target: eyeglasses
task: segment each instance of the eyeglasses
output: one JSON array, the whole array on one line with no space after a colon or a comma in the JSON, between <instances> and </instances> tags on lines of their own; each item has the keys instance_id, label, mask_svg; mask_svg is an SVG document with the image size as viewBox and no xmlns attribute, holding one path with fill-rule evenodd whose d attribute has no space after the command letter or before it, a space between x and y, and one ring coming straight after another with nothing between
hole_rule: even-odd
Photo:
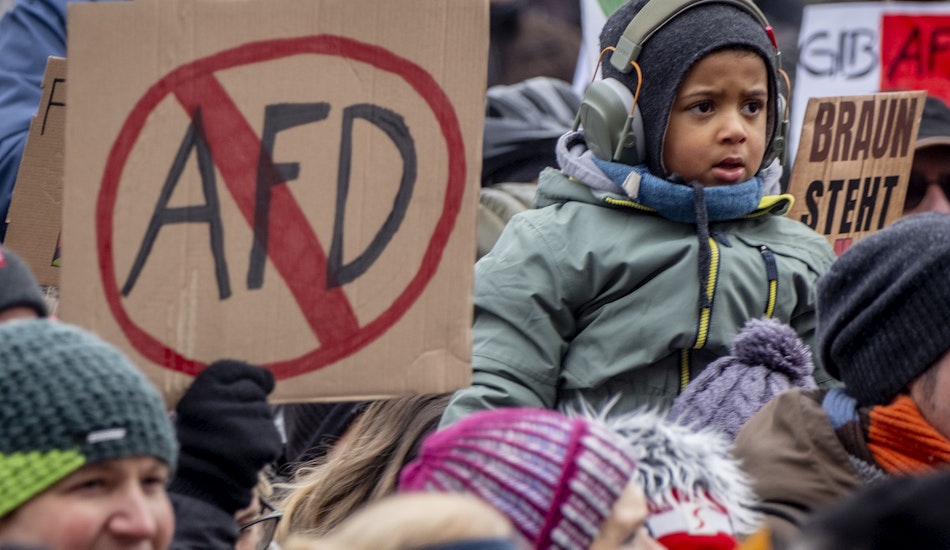
<instances>
[{"instance_id":1,"label":"eyeglasses","mask_svg":"<svg viewBox=\"0 0 950 550\"><path fill-rule=\"evenodd\" d=\"M261 515L255 519L240 526L240 531L238 541L238 547L242 539L251 538L256 541L254 545L255 550L265 550L270 546L279 521L282 517L282 512L277 510L268 502L264 499L260 497Z\"/></svg>"},{"instance_id":2,"label":"eyeglasses","mask_svg":"<svg viewBox=\"0 0 950 550\"><path fill-rule=\"evenodd\" d=\"M915 171L910 173L909 183L905 199L904 210L910 210L916 208L922 201L930 184L935 184L939 186L946 197L950 200L950 173L939 174L935 179L929 179L924 173Z\"/></svg>"}]
</instances>

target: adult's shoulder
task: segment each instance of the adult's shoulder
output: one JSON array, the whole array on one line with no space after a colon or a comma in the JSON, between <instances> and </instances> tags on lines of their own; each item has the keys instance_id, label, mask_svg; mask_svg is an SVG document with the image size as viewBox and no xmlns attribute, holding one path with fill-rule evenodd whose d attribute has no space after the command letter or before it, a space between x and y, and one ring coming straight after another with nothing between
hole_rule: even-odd
<instances>
[{"instance_id":1,"label":"adult's shoulder","mask_svg":"<svg viewBox=\"0 0 950 550\"><path fill-rule=\"evenodd\" d=\"M861 478L849 459L846 450L840 442L822 405L822 400L827 390L790 389L778 395L746 422L735 439L734 454L742 463L742 467L753 477L755 491L762 501L763 510L773 531L787 534L796 530L813 511L838 501L850 494L862 484Z\"/></svg>"}]
</instances>

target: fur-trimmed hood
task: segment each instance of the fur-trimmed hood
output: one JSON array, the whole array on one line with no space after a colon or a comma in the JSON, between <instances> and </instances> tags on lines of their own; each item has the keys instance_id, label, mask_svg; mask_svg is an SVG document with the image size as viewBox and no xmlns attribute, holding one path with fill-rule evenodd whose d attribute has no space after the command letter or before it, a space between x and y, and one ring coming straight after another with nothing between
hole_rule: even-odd
<instances>
[{"instance_id":1,"label":"fur-trimmed hood","mask_svg":"<svg viewBox=\"0 0 950 550\"><path fill-rule=\"evenodd\" d=\"M636 478L643 489L651 510L667 510L688 502L696 503L710 500L728 516L732 535L743 536L755 532L763 519L753 508L758 500L752 489L751 479L740 467L740 462L731 455L731 444L722 434L710 429L694 430L667 420L664 414L657 411L643 410L620 415L608 416L609 406L599 412L584 402L574 401L561 409L569 416L582 416L599 420L616 432L624 436L637 451Z\"/></svg>"}]
</instances>

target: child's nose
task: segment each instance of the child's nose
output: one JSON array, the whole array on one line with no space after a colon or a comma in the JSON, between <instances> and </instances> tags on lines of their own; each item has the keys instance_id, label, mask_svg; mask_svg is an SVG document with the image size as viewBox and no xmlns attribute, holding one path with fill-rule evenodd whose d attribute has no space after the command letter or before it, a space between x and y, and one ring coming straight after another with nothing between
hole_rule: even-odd
<instances>
[{"instance_id":1,"label":"child's nose","mask_svg":"<svg viewBox=\"0 0 950 550\"><path fill-rule=\"evenodd\" d=\"M722 115L722 121L720 129L720 139L726 142L736 143L740 143L746 140L748 132L741 113L737 112L733 113L725 111Z\"/></svg>"}]
</instances>

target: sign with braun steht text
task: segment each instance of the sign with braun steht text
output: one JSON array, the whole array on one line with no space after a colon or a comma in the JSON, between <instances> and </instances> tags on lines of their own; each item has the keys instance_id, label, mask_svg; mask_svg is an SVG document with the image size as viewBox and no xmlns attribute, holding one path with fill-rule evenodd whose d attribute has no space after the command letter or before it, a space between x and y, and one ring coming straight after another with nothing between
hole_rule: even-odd
<instances>
[{"instance_id":1,"label":"sign with braun steht text","mask_svg":"<svg viewBox=\"0 0 950 550\"><path fill-rule=\"evenodd\" d=\"M804 126L789 189L796 199L788 217L799 220L827 237L838 256L859 239L890 224L901 216L908 178L913 158L914 145L925 98L925 91L883 93L855 96L812 98L807 107Z\"/></svg>"},{"instance_id":2,"label":"sign with braun steht text","mask_svg":"<svg viewBox=\"0 0 950 550\"><path fill-rule=\"evenodd\" d=\"M194 375L216 359L233 358L265 366L279 380L273 401L369 399L408 393L450 391L469 383L471 300L487 52L487 0L231 0L138 0L131 2L69 5L70 106L67 112L62 318L92 329L123 349L174 403Z\"/></svg>"}]
</instances>

